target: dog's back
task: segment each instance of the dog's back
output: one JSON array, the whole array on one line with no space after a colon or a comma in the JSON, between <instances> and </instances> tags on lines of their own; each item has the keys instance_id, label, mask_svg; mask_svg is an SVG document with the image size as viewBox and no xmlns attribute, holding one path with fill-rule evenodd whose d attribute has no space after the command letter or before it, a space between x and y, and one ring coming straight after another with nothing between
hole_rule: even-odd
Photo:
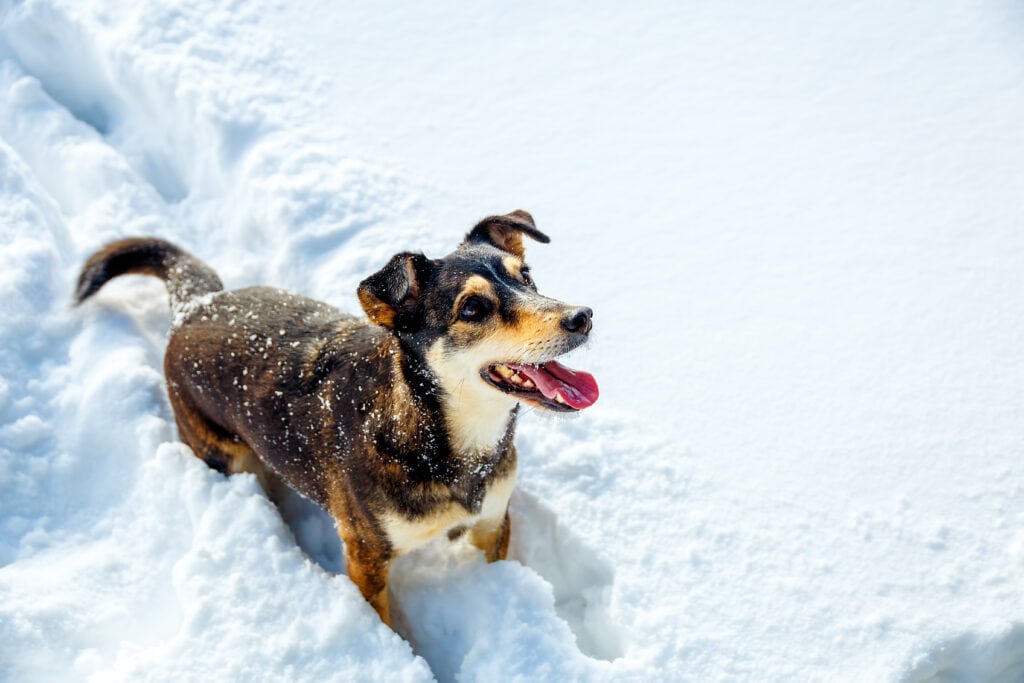
<instances>
[{"instance_id":1,"label":"dog's back","mask_svg":"<svg viewBox=\"0 0 1024 683\"><path fill-rule=\"evenodd\" d=\"M364 406L377 403L388 390L382 379L389 377L387 360L377 351L386 334L365 322L320 302L264 286L220 293L190 313L171 333L165 357L165 373L181 436L210 466L225 472L254 471L248 459L250 450L287 484L328 509L331 495L326 475L339 464L325 461L324 444L357 437L365 431ZM339 460L352 449L330 448L328 454ZM349 405L338 405L338 390L351 399Z\"/></svg>"}]
</instances>

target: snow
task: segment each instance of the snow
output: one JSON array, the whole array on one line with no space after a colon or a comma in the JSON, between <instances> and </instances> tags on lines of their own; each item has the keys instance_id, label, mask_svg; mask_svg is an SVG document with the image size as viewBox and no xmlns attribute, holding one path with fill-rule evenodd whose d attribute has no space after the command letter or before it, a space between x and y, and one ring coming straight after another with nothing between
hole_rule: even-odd
<instances>
[{"instance_id":1,"label":"snow","mask_svg":"<svg viewBox=\"0 0 1024 683\"><path fill-rule=\"evenodd\" d=\"M1024 677L1024 408L1024 232L1021 221L1024 96L1019 13L1000 3L818 3L678 5L431 3L397 9L369 3L28 0L0 5L0 614L0 668L9 680L772 680L1017 681ZM540 291L595 308L595 340L568 362L597 376L602 400L573 420L525 414L518 433L521 481L513 499L512 561L489 565L464 545L436 544L400 561L393 580L397 634L382 626L347 578L331 521L298 497L276 510L248 474L226 478L210 470L178 443L160 369L170 315L160 283L142 278L119 279L79 310L68 306L77 270L90 251L115 237L148 234L169 238L212 264L230 288L258 283L287 288L356 311L355 284L403 249L443 255L482 215L529 209L553 243L527 246Z\"/></svg>"}]
</instances>

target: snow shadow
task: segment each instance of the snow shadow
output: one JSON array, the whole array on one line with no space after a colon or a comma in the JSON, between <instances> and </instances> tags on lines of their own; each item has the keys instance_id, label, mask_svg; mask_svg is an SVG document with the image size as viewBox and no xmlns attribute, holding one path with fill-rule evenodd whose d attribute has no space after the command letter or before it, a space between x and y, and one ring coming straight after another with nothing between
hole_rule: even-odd
<instances>
[{"instance_id":1,"label":"snow shadow","mask_svg":"<svg viewBox=\"0 0 1024 683\"><path fill-rule=\"evenodd\" d=\"M314 561L325 570L333 574L345 574L345 565L342 542L339 537L333 520L328 513L311 501L288 488L282 487L277 505L282 517L292 532L300 548Z\"/></svg>"},{"instance_id":2,"label":"snow shadow","mask_svg":"<svg viewBox=\"0 0 1024 683\"><path fill-rule=\"evenodd\" d=\"M924 655L920 656L902 679L900 683L965 683L983 681L990 683L1018 683L1024 680L1024 623L1017 622L1000 634L987 636L971 632L934 644Z\"/></svg>"},{"instance_id":3,"label":"snow shadow","mask_svg":"<svg viewBox=\"0 0 1024 683\"><path fill-rule=\"evenodd\" d=\"M621 657L625 651L622 633L610 614L610 606L614 574L611 565L573 534L564 524L560 523L555 513L537 498L521 489L516 489L512 497L511 510L514 531L509 556L536 571L554 588L555 610L572 630L581 651L588 656L610 661Z\"/></svg>"},{"instance_id":4,"label":"snow shadow","mask_svg":"<svg viewBox=\"0 0 1024 683\"><path fill-rule=\"evenodd\" d=\"M133 155L122 149L125 159L168 205L176 204L188 195L189 186L181 166L184 162L177 150L183 141L168 139L174 135L174 125L160 126L162 110L172 109L175 103L170 97L159 108L133 104L125 82L116 82L111 75L111 66L104 62L89 31L55 8L40 4L15 8L6 19L11 28L7 33L8 46L26 73L37 79L44 92L71 115L105 139L130 137L141 144L141 152ZM127 123L146 122L145 134L129 133L122 129Z\"/></svg>"},{"instance_id":5,"label":"snow shadow","mask_svg":"<svg viewBox=\"0 0 1024 683\"><path fill-rule=\"evenodd\" d=\"M7 33L6 42L25 72L38 79L44 91L74 117L103 137L110 133L122 104L111 79L93 46L93 39L84 27L72 21L58 9L41 4L30 7L16 6L9 9L5 21L12 27Z\"/></svg>"}]
</instances>

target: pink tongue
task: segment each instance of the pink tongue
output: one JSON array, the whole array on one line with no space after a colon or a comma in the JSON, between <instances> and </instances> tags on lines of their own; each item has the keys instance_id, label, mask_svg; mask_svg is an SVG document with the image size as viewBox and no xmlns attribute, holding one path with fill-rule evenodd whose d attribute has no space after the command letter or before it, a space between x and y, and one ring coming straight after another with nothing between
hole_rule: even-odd
<instances>
[{"instance_id":1,"label":"pink tongue","mask_svg":"<svg viewBox=\"0 0 1024 683\"><path fill-rule=\"evenodd\" d=\"M515 370L531 379L544 396L553 400L560 395L566 404L575 409L581 409L593 405L599 397L599 391L595 378L588 373L570 369L553 360L540 365L508 364Z\"/></svg>"}]
</instances>

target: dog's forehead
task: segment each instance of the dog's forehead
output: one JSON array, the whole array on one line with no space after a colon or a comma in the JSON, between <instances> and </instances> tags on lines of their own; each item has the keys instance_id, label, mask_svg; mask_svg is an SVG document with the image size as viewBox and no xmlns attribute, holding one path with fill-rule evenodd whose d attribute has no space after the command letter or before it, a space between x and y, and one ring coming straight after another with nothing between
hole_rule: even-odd
<instances>
[{"instance_id":1,"label":"dog's forehead","mask_svg":"<svg viewBox=\"0 0 1024 683\"><path fill-rule=\"evenodd\" d=\"M473 275L479 275L489 279L500 278L507 278L521 267L523 261L518 257L488 245L464 245L439 261L441 266L440 273L442 280L454 283L464 281Z\"/></svg>"}]
</instances>

